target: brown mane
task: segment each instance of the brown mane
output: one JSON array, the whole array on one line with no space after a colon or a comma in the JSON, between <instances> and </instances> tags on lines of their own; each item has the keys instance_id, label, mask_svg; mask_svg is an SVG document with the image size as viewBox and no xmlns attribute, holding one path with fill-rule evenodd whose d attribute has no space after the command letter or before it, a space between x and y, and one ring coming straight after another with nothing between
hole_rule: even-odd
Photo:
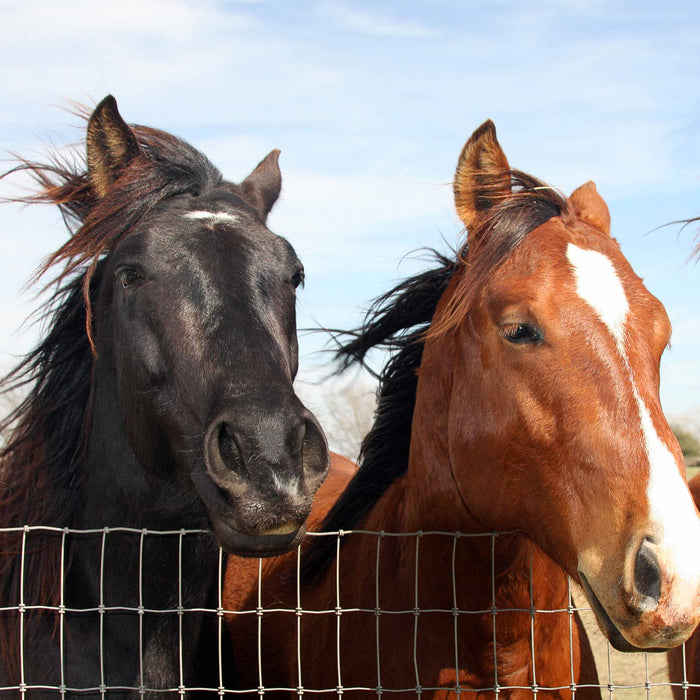
<instances>
[{"instance_id":1,"label":"brown mane","mask_svg":"<svg viewBox=\"0 0 700 700\"><path fill-rule=\"evenodd\" d=\"M565 197L536 178L520 171L510 171L511 193L505 196L493 194L493 184L484 176L478 184L483 191L476 191L477 196L490 198L494 203L484 211L477 224L468 231L468 240L459 252L458 258L465 273L460 275L457 288L440 319L429 328L428 336L438 336L447 333L455 328L468 312L473 300L493 272L502 264L529 233L554 216L568 215L568 205Z\"/></svg>"},{"instance_id":2,"label":"brown mane","mask_svg":"<svg viewBox=\"0 0 700 700\"><path fill-rule=\"evenodd\" d=\"M196 195L202 188L222 183L221 174L203 155L173 135L149 127L131 125L141 150L121 175L109 197L99 198L91 185L84 156L70 161L53 153L48 164L42 164L19 157L20 164L3 176L27 170L40 189L39 193L15 200L27 203L47 203L58 205L71 236L64 245L45 259L36 274L34 281L42 277L53 267L63 265L62 271L49 283L58 285L80 269L84 272L83 293L87 310L86 329L92 350L90 281L100 258L116 246L148 211L168 197L189 192Z\"/></svg>"}]
</instances>

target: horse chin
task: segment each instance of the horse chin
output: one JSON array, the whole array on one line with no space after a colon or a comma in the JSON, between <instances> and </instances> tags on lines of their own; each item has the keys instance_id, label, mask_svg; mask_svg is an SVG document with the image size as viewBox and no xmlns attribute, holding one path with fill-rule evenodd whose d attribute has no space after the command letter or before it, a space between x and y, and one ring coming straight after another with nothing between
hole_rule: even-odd
<instances>
[{"instance_id":1,"label":"horse chin","mask_svg":"<svg viewBox=\"0 0 700 700\"><path fill-rule=\"evenodd\" d=\"M268 557L280 555L291 551L300 544L306 533L305 524L290 524L282 526L260 533L243 533L233 529L230 525L222 521L212 519L211 527L223 550L230 554L245 557Z\"/></svg>"},{"instance_id":2,"label":"horse chin","mask_svg":"<svg viewBox=\"0 0 700 700\"><path fill-rule=\"evenodd\" d=\"M578 571L579 577L586 596L596 617L598 624L612 646L617 650L621 652L634 653L638 652L659 653L668 651L668 648L641 648L632 644L627 640L608 614L593 590L585 576L581 571Z\"/></svg>"}]
</instances>

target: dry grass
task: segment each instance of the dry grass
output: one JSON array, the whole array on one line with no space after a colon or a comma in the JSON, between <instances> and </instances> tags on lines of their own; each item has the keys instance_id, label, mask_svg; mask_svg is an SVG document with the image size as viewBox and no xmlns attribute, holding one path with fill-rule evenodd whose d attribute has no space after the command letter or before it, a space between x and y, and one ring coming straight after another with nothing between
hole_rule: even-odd
<instances>
[{"instance_id":1,"label":"dry grass","mask_svg":"<svg viewBox=\"0 0 700 700\"><path fill-rule=\"evenodd\" d=\"M597 626L592 611L584 610L581 615L593 649L601 685L611 687L611 691L601 690L603 698L609 697L619 700L638 700L649 698L656 700L672 700L672 689L668 686L667 659L666 654L621 653L613 649ZM584 607L588 604L582 596L577 596L577 603Z\"/></svg>"}]
</instances>

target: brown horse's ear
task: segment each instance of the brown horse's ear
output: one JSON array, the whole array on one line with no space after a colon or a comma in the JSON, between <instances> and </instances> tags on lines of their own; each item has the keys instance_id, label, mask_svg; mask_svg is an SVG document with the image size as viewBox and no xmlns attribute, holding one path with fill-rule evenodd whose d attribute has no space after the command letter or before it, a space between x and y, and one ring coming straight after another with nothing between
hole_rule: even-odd
<instances>
[{"instance_id":1,"label":"brown horse's ear","mask_svg":"<svg viewBox=\"0 0 700 700\"><path fill-rule=\"evenodd\" d=\"M257 211L263 222L266 220L267 216L278 198L281 190L281 174L278 161L280 153L279 149L274 149L259 163L253 171L240 185L243 191L244 197Z\"/></svg>"},{"instance_id":2,"label":"brown horse's ear","mask_svg":"<svg viewBox=\"0 0 700 700\"><path fill-rule=\"evenodd\" d=\"M608 235L610 235L610 216L608 208L605 202L598 192L593 181L589 181L575 190L569 197L569 201L573 207L574 214L578 218L598 229Z\"/></svg>"},{"instance_id":3,"label":"brown horse's ear","mask_svg":"<svg viewBox=\"0 0 700 700\"><path fill-rule=\"evenodd\" d=\"M510 168L505 155L497 140L495 126L491 120L486 120L472 135L465 145L458 161L453 187L456 207L458 214L468 229L476 223L482 214L500 200L511 193L511 181Z\"/></svg>"},{"instance_id":4,"label":"brown horse's ear","mask_svg":"<svg viewBox=\"0 0 700 700\"><path fill-rule=\"evenodd\" d=\"M99 198L104 197L124 169L142 151L133 130L128 126L119 113L114 96L108 95L97 105L88 122L86 143L89 180L94 191Z\"/></svg>"}]
</instances>

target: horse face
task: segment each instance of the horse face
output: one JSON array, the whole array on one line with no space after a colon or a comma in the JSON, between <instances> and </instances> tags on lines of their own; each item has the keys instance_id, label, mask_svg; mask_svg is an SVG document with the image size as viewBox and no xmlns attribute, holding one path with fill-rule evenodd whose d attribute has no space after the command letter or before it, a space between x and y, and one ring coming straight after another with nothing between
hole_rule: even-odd
<instances>
[{"instance_id":1,"label":"horse face","mask_svg":"<svg viewBox=\"0 0 700 700\"><path fill-rule=\"evenodd\" d=\"M463 355L480 359L455 372L450 431L450 457L470 510L487 527L524 532L580 582L604 632L618 650L661 649L678 645L692 633L700 618L700 523L684 478L684 465L680 448L662 412L659 396L659 362L670 336L670 323L661 303L648 292L607 232L605 205L590 183L571 195L565 215L555 217L531 231L491 275L474 300L469 315L457 332ZM482 407L479 415L465 418L456 405L463 396ZM479 468L467 470L463 456L466 444L479 461ZM488 500L470 495L490 493Z\"/></svg>"},{"instance_id":2,"label":"horse face","mask_svg":"<svg viewBox=\"0 0 700 700\"><path fill-rule=\"evenodd\" d=\"M184 196L154 213L115 250L110 259L104 283L111 287L107 302L116 375L125 423L132 449L153 474L167 475L173 466L191 482L205 505L212 526L225 548L238 552L273 552L290 547L300 539L313 495L324 478L328 464L325 439L316 419L295 396L292 384L298 366L295 318L295 290L303 278L303 268L290 244L270 232L248 206L236 196L222 193L206 199Z\"/></svg>"},{"instance_id":3,"label":"horse face","mask_svg":"<svg viewBox=\"0 0 700 700\"><path fill-rule=\"evenodd\" d=\"M227 551L258 556L289 550L301 540L314 493L326 475L329 461L325 437L315 417L305 408L292 390L298 362L295 316L295 290L303 279L303 268L290 244L268 230L264 222L280 191L281 181L277 160L278 152L272 151L239 186L223 182L208 163L207 176L194 192L190 187L155 204L111 250L103 272L95 324L98 356L96 374L115 383L126 434L132 449L151 481L168 480L196 493L221 544ZM177 168L162 173L143 151L133 131L122 120L111 97L96 108L88 126L88 162L92 190L101 200L103 210L118 210L121 181L138 191L139 177L167 180L182 176Z\"/></svg>"}]
</instances>

